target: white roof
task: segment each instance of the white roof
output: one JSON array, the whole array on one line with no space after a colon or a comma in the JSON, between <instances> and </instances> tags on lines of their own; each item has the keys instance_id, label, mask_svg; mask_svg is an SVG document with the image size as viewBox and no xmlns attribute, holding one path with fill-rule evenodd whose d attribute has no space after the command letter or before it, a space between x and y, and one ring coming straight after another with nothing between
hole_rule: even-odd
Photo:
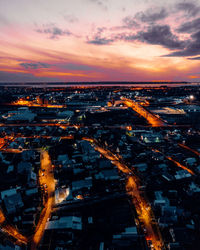
<instances>
[{"instance_id":1,"label":"white roof","mask_svg":"<svg viewBox=\"0 0 200 250\"><path fill-rule=\"evenodd\" d=\"M47 230L58 229L69 229L82 230L82 221L81 217L72 216L68 216L66 217L62 217L58 220L50 221L47 222L46 225L45 229Z\"/></svg>"},{"instance_id":2,"label":"white roof","mask_svg":"<svg viewBox=\"0 0 200 250\"><path fill-rule=\"evenodd\" d=\"M124 234L137 234L137 228L135 227L127 227L129 228L125 228L125 232L122 233Z\"/></svg>"}]
</instances>

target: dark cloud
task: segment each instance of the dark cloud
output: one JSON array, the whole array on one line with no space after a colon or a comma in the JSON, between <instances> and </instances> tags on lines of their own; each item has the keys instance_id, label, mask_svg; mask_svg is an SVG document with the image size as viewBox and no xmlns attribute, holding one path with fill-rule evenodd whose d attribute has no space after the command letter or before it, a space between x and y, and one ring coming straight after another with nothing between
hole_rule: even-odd
<instances>
[{"instance_id":1,"label":"dark cloud","mask_svg":"<svg viewBox=\"0 0 200 250\"><path fill-rule=\"evenodd\" d=\"M59 81L59 78L53 77L41 77L35 76L29 73L23 73L17 72L19 73L6 72L0 71L0 81L1 83L5 83L14 82L12 83L21 82L48 82L53 81L51 82Z\"/></svg>"},{"instance_id":2,"label":"dark cloud","mask_svg":"<svg viewBox=\"0 0 200 250\"><path fill-rule=\"evenodd\" d=\"M128 16L124 18L123 17L122 23L123 21L123 26L120 28L130 28L128 29L134 28L138 28L140 25L139 26L138 22L136 22L135 18L131 17L132 16Z\"/></svg>"},{"instance_id":3,"label":"dark cloud","mask_svg":"<svg viewBox=\"0 0 200 250\"><path fill-rule=\"evenodd\" d=\"M171 53L168 55L165 56L174 57L181 57L194 56L198 56L200 53L200 31L198 32L197 32L191 35L191 39L187 41L185 48L181 50Z\"/></svg>"},{"instance_id":4,"label":"dark cloud","mask_svg":"<svg viewBox=\"0 0 200 250\"><path fill-rule=\"evenodd\" d=\"M107 29L104 27L100 27L102 28L98 28L96 33L92 38L87 40L88 45L89 44L100 45L107 45L112 43L113 41L114 43L114 39L112 38L108 38L104 36L103 35L102 33Z\"/></svg>"},{"instance_id":5,"label":"dark cloud","mask_svg":"<svg viewBox=\"0 0 200 250\"><path fill-rule=\"evenodd\" d=\"M59 65L60 66L63 68L70 70L74 70L87 71L91 71L97 68L94 66L92 66L84 64L72 63L67 63L69 64Z\"/></svg>"},{"instance_id":6,"label":"dark cloud","mask_svg":"<svg viewBox=\"0 0 200 250\"><path fill-rule=\"evenodd\" d=\"M46 68L50 68L51 66L49 64L45 63L38 62L36 63L20 63L20 67L21 66L26 69L33 69Z\"/></svg>"},{"instance_id":7,"label":"dark cloud","mask_svg":"<svg viewBox=\"0 0 200 250\"><path fill-rule=\"evenodd\" d=\"M200 31L197 32L192 34L191 36L195 41L200 43Z\"/></svg>"},{"instance_id":8,"label":"dark cloud","mask_svg":"<svg viewBox=\"0 0 200 250\"><path fill-rule=\"evenodd\" d=\"M195 32L200 29L200 18L199 18L192 20L193 21L183 23L177 30L178 32L183 33L191 33Z\"/></svg>"},{"instance_id":9,"label":"dark cloud","mask_svg":"<svg viewBox=\"0 0 200 250\"><path fill-rule=\"evenodd\" d=\"M107 45L112 43L113 41L114 43L114 40L105 38L95 37L93 38L95 39L89 40L86 42L90 44L101 45Z\"/></svg>"},{"instance_id":10,"label":"dark cloud","mask_svg":"<svg viewBox=\"0 0 200 250\"><path fill-rule=\"evenodd\" d=\"M95 34L93 38L88 40L87 43L99 45L107 45L119 40L127 41L131 42L132 41L139 41L150 44L156 45L160 45L171 50L177 50L184 49L185 45L186 42L184 41L179 40L179 38L171 32L170 26L166 25L155 25L151 26L148 26L147 30L145 31L139 31L136 33L124 33L112 35L109 38L101 35L105 29L99 28L97 33Z\"/></svg>"},{"instance_id":11,"label":"dark cloud","mask_svg":"<svg viewBox=\"0 0 200 250\"><path fill-rule=\"evenodd\" d=\"M42 28L35 30L39 33L48 34L50 39L56 39L62 36L69 36L73 34L71 32L67 30L63 30L53 25L49 24L50 25L46 25Z\"/></svg>"},{"instance_id":12,"label":"dark cloud","mask_svg":"<svg viewBox=\"0 0 200 250\"><path fill-rule=\"evenodd\" d=\"M157 9L153 9L151 8L146 11L147 12L141 12L143 11L136 13L135 18L140 21L149 23L158 21L164 19L168 16L168 12L163 8L159 10Z\"/></svg>"},{"instance_id":13,"label":"dark cloud","mask_svg":"<svg viewBox=\"0 0 200 250\"><path fill-rule=\"evenodd\" d=\"M123 28L129 29L138 28L141 26L140 22L147 23L153 23L157 21L161 20L167 17L168 15L167 11L164 9L155 9L149 8L151 9L148 9L144 12L142 12L142 11L135 14L135 16L127 16L124 18L122 20L123 25L116 28L121 29L125 29Z\"/></svg>"},{"instance_id":14,"label":"dark cloud","mask_svg":"<svg viewBox=\"0 0 200 250\"><path fill-rule=\"evenodd\" d=\"M130 41L133 40L138 40L149 44L160 45L167 48L172 50L175 49L179 49L184 47L184 42L179 40L177 36L174 35L171 31L170 27L167 25L156 25L152 26L149 26L147 30L148 31L140 31L135 35L129 35L124 37L125 39Z\"/></svg>"},{"instance_id":15,"label":"dark cloud","mask_svg":"<svg viewBox=\"0 0 200 250\"><path fill-rule=\"evenodd\" d=\"M195 4L194 2L180 2L182 3L178 3L176 6L176 10L180 10L183 11L189 15L187 16L195 16L199 13L200 9L200 7Z\"/></svg>"}]
</instances>

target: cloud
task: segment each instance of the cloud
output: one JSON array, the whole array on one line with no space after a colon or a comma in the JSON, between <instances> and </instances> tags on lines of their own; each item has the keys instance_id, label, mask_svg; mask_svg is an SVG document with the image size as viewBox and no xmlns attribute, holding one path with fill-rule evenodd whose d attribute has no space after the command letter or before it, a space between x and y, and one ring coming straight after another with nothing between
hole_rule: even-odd
<instances>
[{"instance_id":1,"label":"cloud","mask_svg":"<svg viewBox=\"0 0 200 250\"><path fill-rule=\"evenodd\" d=\"M105 38L95 37L93 38L95 39L89 40L87 42L88 44L103 45L108 45L112 43L113 41L114 43L114 40Z\"/></svg>"},{"instance_id":2,"label":"cloud","mask_svg":"<svg viewBox=\"0 0 200 250\"><path fill-rule=\"evenodd\" d=\"M192 56L196 56L200 54L200 31L198 32L197 32L191 35L191 40L187 41L185 48L182 50L177 51L169 54L165 56L174 57L181 57Z\"/></svg>"},{"instance_id":3,"label":"cloud","mask_svg":"<svg viewBox=\"0 0 200 250\"><path fill-rule=\"evenodd\" d=\"M49 64L45 63L38 62L36 63L20 63L19 65L26 69L35 69L46 68L50 68L51 66Z\"/></svg>"},{"instance_id":4,"label":"cloud","mask_svg":"<svg viewBox=\"0 0 200 250\"><path fill-rule=\"evenodd\" d=\"M200 11L200 7L198 6L193 2L180 2L182 3L178 3L176 6L176 10L185 11L183 12L187 13L188 16L192 17L196 16L199 12Z\"/></svg>"},{"instance_id":5,"label":"cloud","mask_svg":"<svg viewBox=\"0 0 200 250\"><path fill-rule=\"evenodd\" d=\"M98 28L96 33L91 39L87 39L87 43L89 44L100 45L108 45L114 42L114 39L112 38L108 38L102 35L103 32L107 30L105 27L100 27L102 28Z\"/></svg>"},{"instance_id":6,"label":"cloud","mask_svg":"<svg viewBox=\"0 0 200 250\"><path fill-rule=\"evenodd\" d=\"M19 73L8 72L0 71L0 82L3 83L7 83L11 82L15 83L20 82L47 82L45 81L52 82L59 81L59 78L53 77L43 77L35 76L29 73Z\"/></svg>"},{"instance_id":7,"label":"cloud","mask_svg":"<svg viewBox=\"0 0 200 250\"><path fill-rule=\"evenodd\" d=\"M122 20L123 24L125 25L120 28L129 28L129 29L133 28L137 28L141 25L138 24L138 22L136 22L134 17L128 16L122 19L124 20Z\"/></svg>"},{"instance_id":8,"label":"cloud","mask_svg":"<svg viewBox=\"0 0 200 250\"><path fill-rule=\"evenodd\" d=\"M69 63L65 64L59 64L59 67L61 67L65 69L72 70L87 71L97 70L95 69L98 67L94 66L91 66L86 64L72 63Z\"/></svg>"},{"instance_id":9,"label":"cloud","mask_svg":"<svg viewBox=\"0 0 200 250\"><path fill-rule=\"evenodd\" d=\"M147 9L144 13L143 11L136 13L135 18L136 19L146 23L146 22L149 23L158 21L164 19L168 16L168 13L164 8L160 9L155 9L149 8L151 9Z\"/></svg>"},{"instance_id":10,"label":"cloud","mask_svg":"<svg viewBox=\"0 0 200 250\"><path fill-rule=\"evenodd\" d=\"M178 32L183 33L190 33L195 32L200 29L200 18L199 18L192 20L193 21L183 23L177 30Z\"/></svg>"},{"instance_id":11,"label":"cloud","mask_svg":"<svg viewBox=\"0 0 200 250\"><path fill-rule=\"evenodd\" d=\"M147 30L148 31L140 31L136 34L134 35L129 35L124 37L124 39L129 41L134 40L136 40L150 44L159 45L160 45L167 48L172 50L175 49L179 49L184 47L184 42L179 40L177 36L174 35L171 31L170 27L167 25L156 25L152 26L149 26Z\"/></svg>"},{"instance_id":12,"label":"cloud","mask_svg":"<svg viewBox=\"0 0 200 250\"><path fill-rule=\"evenodd\" d=\"M46 24L48 25L43 25L43 28L36 29L37 32L39 33L48 34L50 39L57 39L62 36L69 36L73 34L70 31L61 29L62 28L57 27L53 24Z\"/></svg>"},{"instance_id":13,"label":"cloud","mask_svg":"<svg viewBox=\"0 0 200 250\"><path fill-rule=\"evenodd\" d=\"M91 44L102 45L108 45L114 42L119 40L124 41L138 41L154 45L160 45L171 50L173 50L184 49L186 42L184 41L179 40L179 38L171 32L170 26L166 25L155 25L151 26L148 26L147 30L143 31L141 31L141 30L136 33L126 33L112 34L108 37L104 35L104 37L102 34L106 28L98 28L98 32L94 35L92 39L88 39L87 43Z\"/></svg>"},{"instance_id":14,"label":"cloud","mask_svg":"<svg viewBox=\"0 0 200 250\"><path fill-rule=\"evenodd\" d=\"M141 26L141 22L144 23L153 23L157 21L161 20L167 17L168 15L168 13L164 8L160 9L157 8L155 9L150 8L145 11L146 12L140 11L142 12L138 12L133 16L127 16L122 19L123 26L116 27L119 29L127 29L138 28Z\"/></svg>"}]
</instances>

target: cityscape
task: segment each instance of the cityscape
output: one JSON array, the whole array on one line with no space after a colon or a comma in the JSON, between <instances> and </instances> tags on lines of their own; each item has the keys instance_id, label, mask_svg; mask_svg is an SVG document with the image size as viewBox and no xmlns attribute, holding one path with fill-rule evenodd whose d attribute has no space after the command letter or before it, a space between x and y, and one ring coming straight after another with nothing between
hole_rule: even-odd
<instances>
[{"instance_id":1,"label":"cityscape","mask_svg":"<svg viewBox=\"0 0 200 250\"><path fill-rule=\"evenodd\" d=\"M200 250L200 44L200 0L72 0L0 0L0 246L0 250Z\"/></svg>"},{"instance_id":2,"label":"cityscape","mask_svg":"<svg viewBox=\"0 0 200 250\"><path fill-rule=\"evenodd\" d=\"M92 87L86 84L72 87L15 87L11 86L1 87L0 120L1 142L0 146L1 174L0 189L1 201L0 220L1 232L0 249L190 249L198 249L199 243L200 151L200 92L199 87L191 84L180 84L176 87L165 84L149 87L136 87L132 83L131 87L101 86Z\"/></svg>"}]
</instances>

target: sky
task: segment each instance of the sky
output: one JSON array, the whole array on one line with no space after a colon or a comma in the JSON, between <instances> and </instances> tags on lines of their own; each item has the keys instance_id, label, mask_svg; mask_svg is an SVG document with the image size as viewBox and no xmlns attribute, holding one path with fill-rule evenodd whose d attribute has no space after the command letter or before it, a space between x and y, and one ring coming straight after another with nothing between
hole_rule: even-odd
<instances>
[{"instance_id":1,"label":"sky","mask_svg":"<svg viewBox=\"0 0 200 250\"><path fill-rule=\"evenodd\" d=\"M0 82L60 82L131 81L185 81L196 82L200 81L200 0L180 0L88 0L0 0Z\"/></svg>"}]
</instances>

